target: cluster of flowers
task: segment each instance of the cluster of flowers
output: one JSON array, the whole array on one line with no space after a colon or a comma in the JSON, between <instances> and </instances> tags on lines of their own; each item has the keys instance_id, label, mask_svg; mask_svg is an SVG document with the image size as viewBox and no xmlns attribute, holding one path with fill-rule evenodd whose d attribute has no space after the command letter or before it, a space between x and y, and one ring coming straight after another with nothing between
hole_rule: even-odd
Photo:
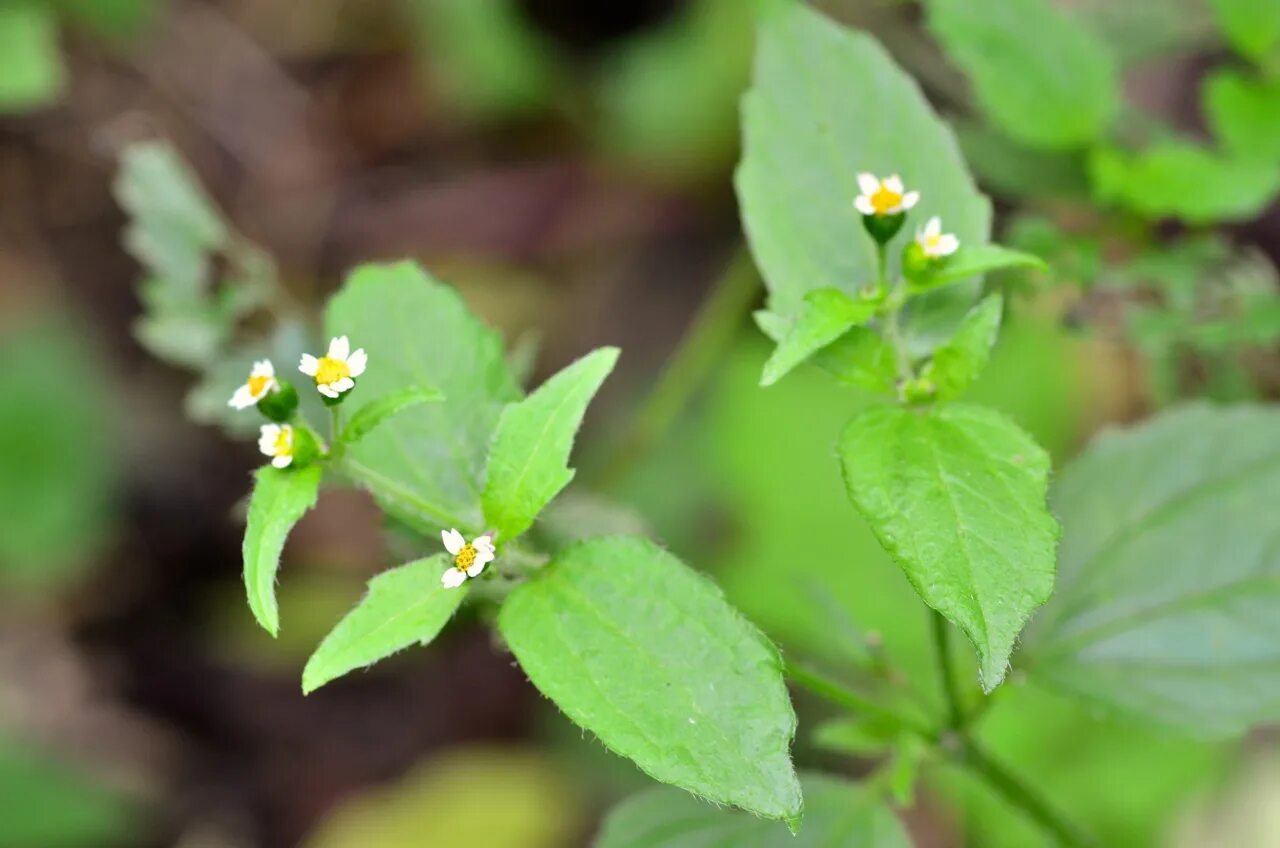
<instances>
[{"instance_id":1,"label":"cluster of flowers","mask_svg":"<svg viewBox=\"0 0 1280 848\"><path fill-rule=\"evenodd\" d=\"M853 204L864 217L864 222L868 230L877 241L883 244L893 237L901 226L906 214L921 199L918 191L907 192L900 177L896 174L884 179L866 172L856 175L860 192ZM942 233L941 218L933 216L916 233L915 244L925 258L937 260L949 256L959 248L959 240L955 235Z\"/></svg>"}]
</instances>

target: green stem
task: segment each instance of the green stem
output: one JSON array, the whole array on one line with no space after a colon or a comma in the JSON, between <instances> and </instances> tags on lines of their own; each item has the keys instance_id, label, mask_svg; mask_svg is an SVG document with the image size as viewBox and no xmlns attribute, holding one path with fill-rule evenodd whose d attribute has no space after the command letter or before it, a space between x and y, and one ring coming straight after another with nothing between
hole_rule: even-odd
<instances>
[{"instance_id":1,"label":"green stem","mask_svg":"<svg viewBox=\"0 0 1280 848\"><path fill-rule=\"evenodd\" d=\"M955 732L965 727L965 717L954 668L950 640L950 625L942 615L935 610L930 610L934 645L937 656L939 677L947 709L947 726Z\"/></svg>"},{"instance_id":2,"label":"green stem","mask_svg":"<svg viewBox=\"0 0 1280 848\"><path fill-rule=\"evenodd\" d=\"M900 327L900 313L905 300L902 289L904 283L900 280L895 283L893 291L889 293L887 303L889 307L884 317L885 336L894 349L899 380L904 383L915 378L914 371L911 366L909 352ZM877 243L877 279L880 290L884 291L888 286L887 245Z\"/></svg>"},{"instance_id":3,"label":"green stem","mask_svg":"<svg viewBox=\"0 0 1280 848\"><path fill-rule=\"evenodd\" d=\"M330 419L329 436L329 447L330 457L335 461L341 459L343 451L343 446L339 439L342 429L341 411L338 405L329 406Z\"/></svg>"},{"instance_id":4,"label":"green stem","mask_svg":"<svg viewBox=\"0 0 1280 848\"><path fill-rule=\"evenodd\" d=\"M836 705L850 710L861 715L883 719L911 729L927 739L934 739L936 734L933 728L911 716L884 706L807 666L787 662L785 668L786 676L796 685Z\"/></svg>"}]
</instances>

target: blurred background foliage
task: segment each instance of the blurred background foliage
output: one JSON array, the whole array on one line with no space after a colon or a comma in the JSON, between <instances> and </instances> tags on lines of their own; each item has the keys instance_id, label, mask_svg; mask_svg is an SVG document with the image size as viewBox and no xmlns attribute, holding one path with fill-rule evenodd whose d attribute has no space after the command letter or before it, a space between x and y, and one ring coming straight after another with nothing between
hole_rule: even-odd
<instances>
[{"instance_id":1,"label":"blurred background foliage","mask_svg":"<svg viewBox=\"0 0 1280 848\"><path fill-rule=\"evenodd\" d=\"M526 372L544 376L595 344L621 344L623 364L586 429L584 475L635 513L581 498L559 504L541 532L572 535L584 527L643 526L716 580L785 650L842 676L884 678L885 656L907 673L881 685L934 697L924 610L845 499L832 453L839 427L869 398L809 368L764 391L756 383L768 345L747 319L763 292L745 262L730 181L738 149L738 99L751 74L752 4L738 0L311 0L3 0L0 4L0 645L0 846L338 846L452 844L547 846L588 844L603 810L647 781L554 716L482 628L471 626L303 700L295 681L308 652L400 545L362 496L332 492L292 539L280 593L286 628L276 642L254 627L241 600L236 511L254 455L222 434L225 395L256 356L289 363L316 338L315 307L356 261L414 255L451 283L515 344ZM1053 272L989 280L1009 295L1008 329L976 394L1018 420L1063 463L1102 425L1135 420L1178 399L1272 400L1279 390L1280 5L1271 0L1062 0L823 0L822 9L877 36L953 123L980 185L996 199L1001 239L1049 259ZM1262 847L1280 843L1273 733L1232 744L1200 742L1104 718L1015 679L997 694L980 734L1111 845ZM923 769L926 790L900 806L918 846L1041 845L1037 831L967 777L898 749L889 761L900 774ZM824 707L799 695L802 764L864 776L895 746L875 729L823 725Z\"/></svg>"}]
</instances>

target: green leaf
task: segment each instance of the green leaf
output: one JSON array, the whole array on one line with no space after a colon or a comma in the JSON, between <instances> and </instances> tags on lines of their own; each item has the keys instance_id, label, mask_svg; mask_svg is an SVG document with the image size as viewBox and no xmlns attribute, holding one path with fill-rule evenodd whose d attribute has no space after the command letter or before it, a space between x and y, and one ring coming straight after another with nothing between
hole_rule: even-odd
<instances>
[{"instance_id":1,"label":"green leaf","mask_svg":"<svg viewBox=\"0 0 1280 848\"><path fill-rule=\"evenodd\" d=\"M1192 224L1245 220L1257 216L1280 190L1280 164L1233 157L1213 152L1188 142L1168 141L1158 143L1138 154L1129 154L1114 148L1100 147L1092 152L1089 163L1090 175L1098 199L1105 203L1114 203L1153 218L1174 217Z\"/></svg>"},{"instance_id":2,"label":"green leaf","mask_svg":"<svg viewBox=\"0 0 1280 848\"><path fill-rule=\"evenodd\" d=\"M340 440L347 444L355 443L393 416L423 403L443 401L443 395L435 389L419 386L415 386L387 394L362 406L354 413L342 432Z\"/></svg>"},{"instance_id":3,"label":"green leaf","mask_svg":"<svg viewBox=\"0 0 1280 848\"><path fill-rule=\"evenodd\" d=\"M764 367L761 386L770 386L808 358L840 337L852 327L870 321L878 306L873 302L852 298L838 289L828 288L809 291L804 298L804 305L795 320L791 322L777 348Z\"/></svg>"},{"instance_id":4,"label":"green leaf","mask_svg":"<svg viewBox=\"0 0 1280 848\"><path fill-rule=\"evenodd\" d=\"M959 627L973 642L980 660L979 680L988 693L1003 680L1012 648L1029 615L1052 593L1058 525L1044 505L1050 458L1029 436L1001 414L983 407L956 404L921 412L895 407L874 408L855 418L842 435L840 451L848 494L887 551L901 567L924 601Z\"/></svg>"},{"instance_id":5,"label":"green leaf","mask_svg":"<svg viewBox=\"0 0 1280 848\"><path fill-rule=\"evenodd\" d=\"M99 37L120 40L135 37L156 20L159 9L159 0L54 0L61 14L70 22L83 26Z\"/></svg>"},{"instance_id":6,"label":"green leaf","mask_svg":"<svg viewBox=\"0 0 1280 848\"><path fill-rule=\"evenodd\" d=\"M1029 198L1057 198L1084 200L1089 199L1089 187L1083 157L1079 151L1050 151L1028 147L1010 139L988 124L971 121L957 124L955 128L965 160L983 188L997 195L1018 199Z\"/></svg>"},{"instance_id":7,"label":"green leaf","mask_svg":"<svg viewBox=\"0 0 1280 848\"><path fill-rule=\"evenodd\" d=\"M247 524L243 544L244 578L249 606L260 624L274 636L278 634L279 626L275 587L280 558L287 535L296 523L316 503L322 472L320 465L312 465L301 469L264 467L255 472L255 484L249 504Z\"/></svg>"},{"instance_id":8,"label":"green leaf","mask_svg":"<svg viewBox=\"0 0 1280 848\"><path fill-rule=\"evenodd\" d=\"M1211 0L1211 5L1219 26L1228 42L1245 57L1256 60L1263 59L1280 44L1280 0Z\"/></svg>"},{"instance_id":9,"label":"green leaf","mask_svg":"<svg viewBox=\"0 0 1280 848\"><path fill-rule=\"evenodd\" d=\"M850 781L808 773L801 778L805 801L805 824L798 834L792 835L785 827L735 812L722 810L665 787L652 788L621 803L607 815L594 848L710 848L716 846L755 848L910 848L911 842L900 822L875 794Z\"/></svg>"},{"instance_id":10,"label":"green leaf","mask_svg":"<svg viewBox=\"0 0 1280 848\"><path fill-rule=\"evenodd\" d=\"M970 312L952 339L935 351L933 358L921 374L934 383L937 401L949 400L962 395L978 377L987 364L998 334L1002 317L1003 297L997 293L987 297Z\"/></svg>"},{"instance_id":11,"label":"green leaf","mask_svg":"<svg viewBox=\"0 0 1280 848\"><path fill-rule=\"evenodd\" d=\"M567 464L574 440L588 405L616 363L619 353L617 348L605 347L585 356L553 376L527 398L507 406L499 420L489 457L482 500L485 519L502 541L511 541L525 532L545 506L573 479L575 472Z\"/></svg>"},{"instance_id":12,"label":"green leaf","mask_svg":"<svg viewBox=\"0 0 1280 848\"><path fill-rule=\"evenodd\" d=\"M984 244L989 237L990 202L974 187L950 130L938 119L917 86L869 36L841 28L800 3L789 0L763 15L759 29L753 86L743 100L744 152L735 181L751 250L769 288L769 310L784 317L799 313L807 291L833 287L853 296L876 277L876 249L851 205L858 194L857 172L900 173L908 189L921 191L921 199L911 214L921 222L935 214L964 244ZM943 334L952 330L976 295L977 285L936 293L911 304L906 328L913 333L917 322L939 324ZM892 274L912 228L906 226L888 250Z\"/></svg>"},{"instance_id":13,"label":"green leaf","mask_svg":"<svg viewBox=\"0 0 1280 848\"><path fill-rule=\"evenodd\" d=\"M1147 721L1154 720L1199 734L1238 734L1254 724L1280 719L1280 524L1276 522L1274 493L1280 489L1280 412L1270 408L1192 406L1164 414L1139 428L1105 434L1063 471L1055 486L1053 504L1064 525L1059 590L1028 632L1023 652L1033 678L1060 691Z\"/></svg>"},{"instance_id":14,"label":"green leaf","mask_svg":"<svg viewBox=\"0 0 1280 848\"><path fill-rule=\"evenodd\" d=\"M766 817L798 821L802 800L788 751L796 721L781 674L781 660L772 644L724 600L719 588L655 545L637 538L613 537L587 541L565 549L540 575L513 591L498 616L500 630L531 681L575 722L595 734L608 748L631 759L653 778Z\"/></svg>"},{"instance_id":15,"label":"green leaf","mask_svg":"<svg viewBox=\"0 0 1280 848\"><path fill-rule=\"evenodd\" d=\"M445 554L438 555L406 564L380 574L369 582L367 594L337 625L322 642L307 663L303 673L302 686L305 695L357 668L368 666L416 643L424 646L431 642L449 621L466 595L466 585L448 590L441 585L441 576L452 564Z\"/></svg>"},{"instance_id":16,"label":"green leaf","mask_svg":"<svg viewBox=\"0 0 1280 848\"><path fill-rule=\"evenodd\" d=\"M1012 268L1030 268L1046 272L1049 268L1042 259L1031 254L993 244L970 246L962 245L953 255L944 258L925 276L918 280L911 280L911 291L924 291L977 275Z\"/></svg>"},{"instance_id":17,"label":"green leaf","mask_svg":"<svg viewBox=\"0 0 1280 848\"><path fill-rule=\"evenodd\" d=\"M875 330L855 325L835 341L811 355L809 361L826 371L841 382L896 397L896 383L898 378L896 352L891 344L885 340ZM778 344L787 337L792 321L761 309L753 315L761 330Z\"/></svg>"},{"instance_id":18,"label":"green leaf","mask_svg":"<svg viewBox=\"0 0 1280 848\"><path fill-rule=\"evenodd\" d=\"M1067 149L1084 146L1103 134L1116 111L1118 86L1116 62L1106 44L1080 23L1057 8L1048 0L927 0L929 28L972 81L978 103L989 118L1014 140L1042 149Z\"/></svg>"},{"instance_id":19,"label":"green leaf","mask_svg":"<svg viewBox=\"0 0 1280 848\"><path fill-rule=\"evenodd\" d=\"M22 2L0 4L0 113L23 112L48 105L57 100L66 84L66 74L58 47L57 24L51 9L39 2Z\"/></svg>"},{"instance_id":20,"label":"green leaf","mask_svg":"<svg viewBox=\"0 0 1280 848\"><path fill-rule=\"evenodd\" d=\"M1203 88L1203 107L1208 123L1226 148L1235 155L1261 161L1274 161L1280 158L1280 135L1275 130L1280 123L1280 80L1257 80L1232 70L1218 70L1208 77Z\"/></svg>"},{"instance_id":21,"label":"green leaf","mask_svg":"<svg viewBox=\"0 0 1280 848\"><path fill-rule=\"evenodd\" d=\"M384 509L427 536L455 527L471 535L484 529L480 506L480 483L493 431L504 405L520 396L504 362L501 338L471 313L454 290L432 279L417 264L405 263L359 267L327 307L326 325L329 336L348 335L354 348L365 348L370 363L353 391L355 397L377 401L411 386L433 386L443 393L445 401L418 405L395 416L349 448L342 467L359 483L370 490Z\"/></svg>"}]
</instances>

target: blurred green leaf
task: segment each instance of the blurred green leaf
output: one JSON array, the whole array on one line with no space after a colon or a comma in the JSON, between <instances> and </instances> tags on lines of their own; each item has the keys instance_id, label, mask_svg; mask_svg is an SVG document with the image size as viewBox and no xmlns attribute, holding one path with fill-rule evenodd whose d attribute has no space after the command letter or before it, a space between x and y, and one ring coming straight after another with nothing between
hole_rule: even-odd
<instances>
[{"instance_id":1,"label":"blurred green leaf","mask_svg":"<svg viewBox=\"0 0 1280 848\"><path fill-rule=\"evenodd\" d=\"M1262 60L1280 44L1280 0L1209 0L1215 14L1219 27L1230 44L1245 57L1256 60Z\"/></svg>"},{"instance_id":2,"label":"blurred green leaf","mask_svg":"<svg viewBox=\"0 0 1280 848\"><path fill-rule=\"evenodd\" d=\"M930 272L918 279L911 279L910 286L911 291L924 291L948 284L971 276L1015 268L1029 268L1047 272L1048 267L1042 259L1033 255L994 244L970 246L961 245L955 253L935 265Z\"/></svg>"},{"instance_id":3,"label":"blurred green leaf","mask_svg":"<svg viewBox=\"0 0 1280 848\"><path fill-rule=\"evenodd\" d=\"M1189 54L1198 52L1217 41L1213 21L1203 0L1164 0L1160 2L1118 3L1113 0L1077 0L1069 5L1073 14L1086 23L1105 40L1121 65L1130 66L1175 54Z\"/></svg>"},{"instance_id":4,"label":"blurred green leaf","mask_svg":"<svg viewBox=\"0 0 1280 848\"><path fill-rule=\"evenodd\" d=\"M982 187L1002 196L1035 200L1060 197L1074 199L1088 198L1089 188L1082 155L1077 151L1049 151L1031 148L1010 139L988 125L972 121L957 124L956 132L965 160L978 178Z\"/></svg>"},{"instance_id":5,"label":"blurred green leaf","mask_svg":"<svg viewBox=\"0 0 1280 848\"><path fill-rule=\"evenodd\" d=\"M358 408L342 431L340 439L347 444L357 442L380 425L394 416L423 403L443 401L443 397L439 391L427 387L414 386L387 394Z\"/></svg>"},{"instance_id":6,"label":"blurred green leaf","mask_svg":"<svg viewBox=\"0 0 1280 848\"><path fill-rule=\"evenodd\" d=\"M1117 108L1118 85L1116 63L1106 44L1085 27L1047 0L927 0L929 28L973 82L976 98L986 115L1011 138L1032 147L1055 150L1086 146L1105 132Z\"/></svg>"},{"instance_id":7,"label":"blurred green leaf","mask_svg":"<svg viewBox=\"0 0 1280 848\"><path fill-rule=\"evenodd\" d=\"M979 376L989 360L991 350L997 339L1003 312L1003 297L998 293L989 296L972 309L953 337L935 351L933 358L923 371L921 376L935 384L937 400L944 401L961 396Z\"/></svg>"},{"instance_id":8,"label":"blurred green leaf","mask_svg":"<svg viewBox=\"0 0 1280 848\"><path fill-rule=\"evenodd\" d=\"M1204 111L1209 124L1226 149L1235 155L1263 162L1274 162L1280 159L1280 134L1275 130L1280 124L1280 80L1258 80L1233 70L1217 70L1206 79L1203 90Z\"/></svg>"},{"instance_id":9,"label":"blurred green leaf","mask_svg":"<svg viewBox=\"0 0 1280 848\"><path fill-rule=\"evenodd\" d=\"M0 844L24 848L97 848L104 845L124 844L136 828L135 812L128 802L79 770L16 740L0 737Z\"/></svg>"},{"instance_id":10,"label":"blurred green leaf","mask_svg":"<svg viewBox=\"0 0 1280 848\"><path fill-rule=\"evenodd\" d=\"M249 503L247 522L243 543L244 578L249 606L259 623L274 636L278 634L279 626L275 586L281 555L287 536L297 522L316 503L322 472L321 466L317 464L301 468L278 469L270 466L261 467L255 474L255 483Z\"/></svg>"},{"instance_id":11,"label":"blurred green leaf","mask_svg":"<svg viewBox=\"0 0 1280 848\"><path fill-rule=\"evenodd\" d=\"M843 335L853 326L866 323L876 314L878 302L851 297L838 289L828 288L808 291L801 310L790 322L771 322L783 333L773 354L765 365L760 384L767 387L775 383L794 368Z\"/></svg>"},{"instance_id":12,"label":"blurred green leaf","mask_svg":"<svg viewBox=\"0 0 1280 848\"><path fill-rule=\"evenodd\" d=\"M154 21L160 10L160 0L52 0L52 5L69 21L77 23L106 38L125 39L137 36L143 28Z\"/></svg>"},{"instance_id":13,"label":"blurred green leaf","mask_svg":"<svg viewBox=\"0 0 1280 848\"><path fill-rule=\"evenodd\" d=\"M722 810L669 788L654 788L624 801L609 813L595 842L595 848L707 848L714 845L755 848L910 848L911 842L898 819L880 799L853 782L816 774L806 774L801 779L805 800L805 824L798 834L792 834L786 827L740 813Z\"/></svg>"},{"instance_id":14,"label":"blurred green leaf","mask_svg":"<svg viewBox=\"0 0 1280 848\"><path fill-rule=\"evenodd\" d=\"M814 745L825 750L862 757L878 757L889 753L904 727L899 723L880 719L842 718L826 720L814 727L811 736Z\"/></svg>"},{"instance_id":15,"label":"blurred green leaf","mask_svg":"<svg viewBox=\"0 0 1280 848\"><path fill-rule=\"evenodd\" d=\"M562 551L540 574L511 593L499 615L499 629L530 680L575 722L598 736L608 748L633 760L649 775L720 803L731 804L769 818L798 821L802 801L788 751L796 724L775 647L724 600L719 588L649 541L615 536L583 542Z\"/></svg>"},{"instance_id":16,"label":"blurred green leaf","mask_svg":"<svg viewBox=\"0 0 1280 848\"><path fill-rule=\"evenodd\" d=\"M0 113L24 112L49 105L59 98L66 84L66 73L59 50L57 24L51 9L41 2L17 0L11 0L0 6Z\"/></svg>"},{"instance_id":17,"label":"blurred green leaf","mask_svg":"<svg viewBox=\"0 0 1280 848\"><path fill-rule=\"evenodd\" d=\"M1104 435L1060 474L1052 502L1065 527L1058 591L1028 633L1023 650L1034 679L1086 701L1202 734L1235 734L1280 715L1280 543L1271 496L1280 486L1280 413L1259 407L1220 409L1193 405L1161 416L1140 428Z\"/></svg>"}]
</instances>

